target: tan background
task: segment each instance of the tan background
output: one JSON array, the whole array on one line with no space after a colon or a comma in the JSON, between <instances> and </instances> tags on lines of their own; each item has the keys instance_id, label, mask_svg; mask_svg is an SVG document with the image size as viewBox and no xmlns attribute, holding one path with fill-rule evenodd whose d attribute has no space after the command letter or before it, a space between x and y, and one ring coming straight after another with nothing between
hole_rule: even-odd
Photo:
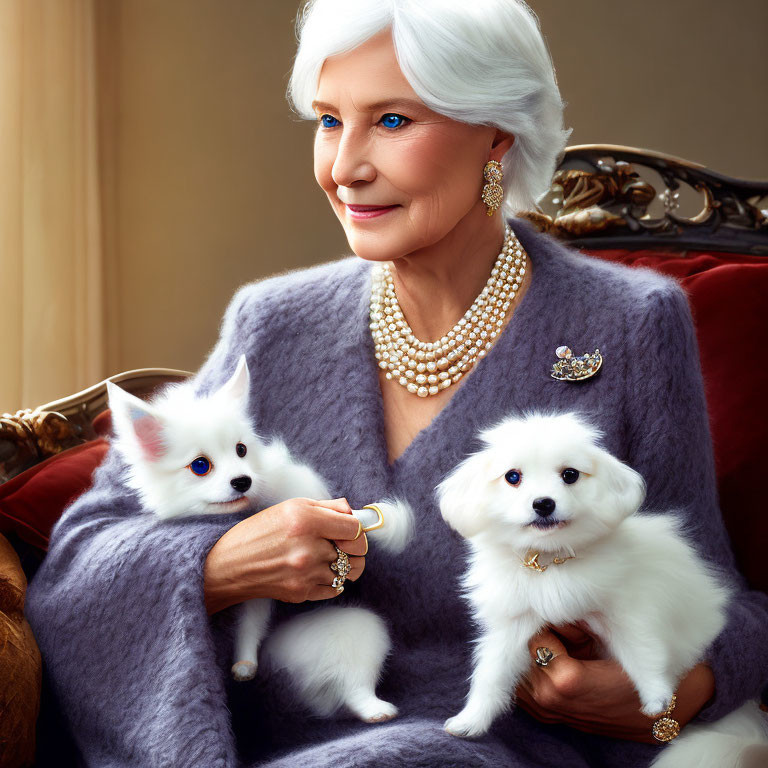
<instances>
[{"instance_id":1,"label":"tan background","mask_svg":"<svg viewBox=\"0 0 768 768\"><path fill-rule=\"evenodd\" d=\"M106 347L105 376L131 367L164 366L195 370L217 338L218 322L231 295L240 284L274 272L336 258L347 251L344 236L312 176L311 128L291 114L283 97L295 45L293 0L104 0L97 5L96 23L100 133L99 151L105 257ZM764 0L733 0L729 3L657 0L635 3L606 0L531 0L552 52L575 143L612 142L659 150L701 162L724 174L767 179L768 5ZM51 380L44 399L67 395ZM0 412L21 404L0 402Z\"/></svg>"}]
</instances>

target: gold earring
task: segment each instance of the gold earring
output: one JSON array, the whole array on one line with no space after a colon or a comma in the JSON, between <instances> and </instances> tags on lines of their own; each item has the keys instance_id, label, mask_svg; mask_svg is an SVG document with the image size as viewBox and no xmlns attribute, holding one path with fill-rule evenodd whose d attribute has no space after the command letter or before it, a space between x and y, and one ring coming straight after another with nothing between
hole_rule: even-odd
<instances>
[{"instance_id":1,"label":"gold earring","mask_svg":"<svg viewBox=\"0 0 768 768\"><path fill-rule=\"evenodd\" d=\"M484 185L482 193L482 199L487 207L487 215L492 216L499 207L503 199L503 189L500 183L503 175L501 163L492 159L485 164L483 174L485 179L488 183Z\"/></svg>"}]
</instances>

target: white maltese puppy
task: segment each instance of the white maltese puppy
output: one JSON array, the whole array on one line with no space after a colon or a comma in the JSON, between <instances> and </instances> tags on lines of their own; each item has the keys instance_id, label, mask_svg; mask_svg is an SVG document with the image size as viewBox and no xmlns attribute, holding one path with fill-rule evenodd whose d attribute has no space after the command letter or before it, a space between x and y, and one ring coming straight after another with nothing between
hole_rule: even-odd
<instances>
[{"instance_id":1,"label":"white maltese puppy","mask_svg":"<svg viewBox=\"0 0 768 768\"><path fill-rule=\"evenodd\" d=\"M197 397L190 382L168 386L147 403L108 381L109 404L113 414L114 444L128 463L126 483L138 491L143 507L164 520L194 515L253 512L292 498L331 499L327 483L311 468L294 460L284 443L277 437L267 444L254 432L248 414L250 378L244 355L231 379L208 397ZM343 704L356 715L369 722L392 718L397 709L375 697L374 688L389 647L388 631L380 619L365 609L338 609L321 609L288 621L276 634L270 653L277 665L288 669L312 710L329 714ZM255 599L243 603L236 635L233 677L245 681L256 676L258 650L268 630L273 600ZM352 510L370 536L389 552L399 553L406 545L412 530L412 512L406 503L397 499L376 502L383 515L383 526L375 509ZM324 649L327 637L337 637L337 631L326 634L329 618L334 616L367 651L348 655L346 665L330 671L324 667L332 661ZM329 568L329 584L334 574Z\"/></svg>"},{"instance_id":2,"label":"white maltese puppy","mask_svg":"<svg viewBox=\"0 0 768 768\"><path fill-rule=\"evenodd\" d=\"M474 650L474 667L467 701L461 712L445 721L445 730L460 737L477 737L487 732L495 718L511 705L514 691L531 664L528 643L544 626L584 621L612 657L620 663L638 692L644 714L652 716L666 710L681 677L697 663L724 625L729 590L687 542L674 514L635 514L646 496L643 477L600 447L601 432L577 414L550 415L531 413L504 420L479 434L486 447L459 463L436 489L442 514L447 523L469 541L470 553L463 587L481 631Z\"/></svg>"}]
</instances>

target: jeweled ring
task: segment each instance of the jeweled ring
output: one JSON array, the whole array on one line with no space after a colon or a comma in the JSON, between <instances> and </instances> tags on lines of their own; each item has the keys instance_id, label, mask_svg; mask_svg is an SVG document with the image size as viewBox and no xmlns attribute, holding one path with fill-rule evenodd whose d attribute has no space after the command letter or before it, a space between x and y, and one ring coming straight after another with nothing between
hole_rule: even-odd
<instances>
[{"instance_id":1,"label":"jeweled ring","mask_svg":"<svg viewBox=\"0 0 768 768\"><path fill-rule=\"evenodd\" d=\"M552 650L547 647L538 647L536 650L536 654L535 663L540 666L545 667L555 658L556 654Z\"/></svg>"},{"instance_id":2,"label":"jeweled ring","mask_svg":"<svg viewBox=\"0 0 768 768\"><path fill-rule=\"evenodd\" d=\"M334 579L331 586L335 589L340 592L339 588L342 587L348 574L351 570L351 566L348 555L340 549L334 544L338 556L336 561L330 564L330 569L338 574Z\"/></svg>"}]
</instances>

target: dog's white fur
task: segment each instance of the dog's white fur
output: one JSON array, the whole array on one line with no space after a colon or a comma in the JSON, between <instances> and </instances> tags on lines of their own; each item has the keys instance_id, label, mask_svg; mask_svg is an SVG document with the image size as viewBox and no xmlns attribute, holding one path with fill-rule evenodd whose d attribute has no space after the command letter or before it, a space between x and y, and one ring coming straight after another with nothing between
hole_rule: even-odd
<instances>
[{"instance_id":1,"label":"dog's white fur","mask_svg":"<svg viewBox=\"0 0 768 768\"><path fill-rule=\"evenodd\" d=\"M267 443L255 433L248 417L250 378L245 356L241 357L232 378L209 396L197 396L190 383L173 384L146 403L111 382L107 383L114 433L113 443L127 462L126 484L138 491L143 506L162 519L258 510L292 498L331 499L327 483L310 467L294 460L285 444L278 437ZM397 708L376 698L374 689L390 646L388 631L382 620L366 609L336 607L310 612L284 623L270 643L270 656L291 674L307 705L318 714L329 715L344 704L352 713L370 722L393 718ZM240 613L235 641L235 662L231 670L236 680L248 680L256 675L259 648L268 631L272 607L271 599L246 600ZM385 526L368 534L387 551L398 553L404 549L413 531L413 514L407 503L396 498L376 502L383 511ZM339 665L339 650L327 644L347 634L353 646L346 651L344 665ZM207 457L213 468L204 476L195 475L188 466L199 456ZM248 478L251 486L242 491L235 490L232 480ZM366 526L370 521L364 509L352 511ZM238 455L236 445L245 445L245 456ZM329 568L329 584L335 576ZM329 621L338 628L329 631Z\"/></svg>"},{"instance_id":2,"label":"dog's white fur","mask_svg":"<svg viewBox=\"0 0 768 768\"><path fill-rule=\"evenodd\" d=\"M476 643L470 689L464 709L444 724L446 730L460 737L482 736L500 713L512 705L515 688L531 664L528 642L544 626L584 621L605 646L605 650L622 665L640 696L643 714L654 715L667 707L681 677L702 658L705 651L724 626L729 589L688 543L675 514L635 514L646 496L643 477L600 447L601 432L579 414L530 412L501 421L479 435L486 446L457 465L436 489L441 512L447 523L470 542L470 556L463 587L481 631ZM576 556L541 573L522 566L522 560L531 549L541 553L540 563L549 564L553 557ZM532 502L546 498L553 500L554 508L545 518L536 512ZM566 483L562 474L567 467L580 472L575 482ZM683 735L671 743L681 750L687 746ZM667 760L675 751L670 747L663 754ZM521 476L507 475L514 468Z\"/></svg>"},{"instance_id":3,"label":"dog's white fur","mask_svg":"<svg viewBox=\"0 0 768 768\"><path fill-rule=\"evenodd\" d=\"M360 607L331 606L300 615L278 627L267 639L264 645L263 654L270 668L286 670L291 677L302 701L318 716L329 716L343 706L365 722L378 722L388 720L398 714L395 706L376 697L374 692L383 663L391 648L388 632L383 620L371 611Z\"/></svg>"}]
</instances>

